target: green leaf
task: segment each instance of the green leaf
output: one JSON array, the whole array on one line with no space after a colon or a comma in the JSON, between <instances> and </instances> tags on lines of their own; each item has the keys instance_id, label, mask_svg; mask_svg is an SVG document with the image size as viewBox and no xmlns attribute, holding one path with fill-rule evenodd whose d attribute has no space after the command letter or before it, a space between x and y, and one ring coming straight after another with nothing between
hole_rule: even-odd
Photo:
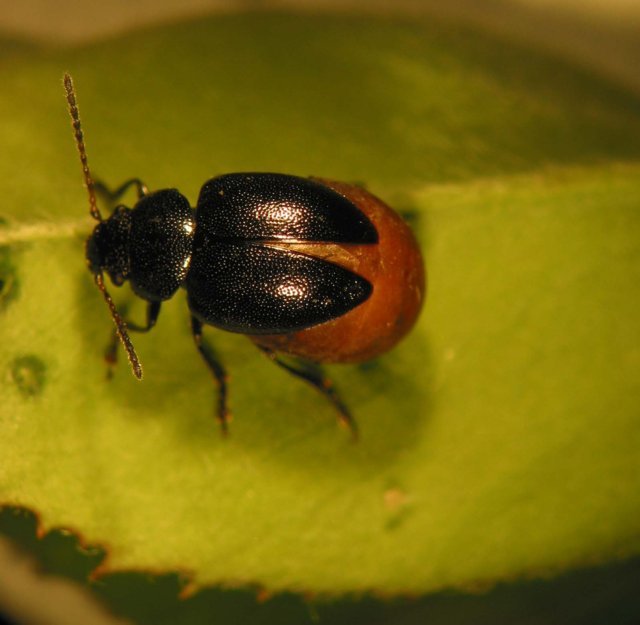
<instances>
[{"instance_id":1,"label":"green leaf","mask_svg":"<svg viewBox=\"0 0 640 625\"><path fill-rule=\"evenodd\" d=\"M67 525L108 550L108 570L186 571L200 584L256 583L272 591L424 593L445 587L466 588L640 553L637 519L640 512L640 315L640 118L637 98L591 75L516 45L442 22L243 14L141 32L79 50L18 51L6 44L0 72L4 87L0 107L2 155L0 365L5 380L0 420L0 501L34 508L46 526ZM102 357L112 322L83 260L83 240L92 228L60 84L64 69L74 73L93 173L112 185L137 175L152 188L177 187L195 203L199 187L209 177L226 171L269 170L362 182L410 217L425 251L430 280L429 299L417 329L398 349L366 367L331 367L331 374L360 422L362 441L352 446L323 398L270 364L243 337L207 331L231 373L232 437L222 440L213 418L215 391L190 339L184 295L164 305L158 328L134 339L146 372L139 384L123 362L109 383ZM113 295L139 319L144 311L124 289Z\"/></svg>"}]
</instances>

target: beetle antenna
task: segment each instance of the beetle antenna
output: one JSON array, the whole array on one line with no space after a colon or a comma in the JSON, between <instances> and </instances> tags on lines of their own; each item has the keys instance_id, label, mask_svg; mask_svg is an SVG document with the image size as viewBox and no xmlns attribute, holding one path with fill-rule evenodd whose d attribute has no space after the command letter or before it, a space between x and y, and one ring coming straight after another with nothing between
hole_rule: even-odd
<instances>
[{"instance_id":1,"label":"beetle antenna","mask_svg":"<svg viewBox=\"0 0 640 625\"><path fill-rule=\"evenodd\" d=\"M99 222L103 221L97 204L95 189L95 184L89 168L84 139L77 103L75 90L71 76L66 72L63 79L68 107L72 122L76 144L79 154L83 172L85 185L87 189L91 216Z\"/></svg>"},{"instance_id":2,"label":"beetle antenna","mask_svg":"<svg viewBox=\"0 0 640 625\"><path fill-rule=\"evenodd\" d=\"M119 314L113 301L105 286L102 273L95 273L94 279L97 286L102 293L111 313L114 322L116 326L116 332L127 354L134 376L138 379L142 379L143 372L142 367L136 353L127 331L126 323Z\"/></svg>"}]
</instances>

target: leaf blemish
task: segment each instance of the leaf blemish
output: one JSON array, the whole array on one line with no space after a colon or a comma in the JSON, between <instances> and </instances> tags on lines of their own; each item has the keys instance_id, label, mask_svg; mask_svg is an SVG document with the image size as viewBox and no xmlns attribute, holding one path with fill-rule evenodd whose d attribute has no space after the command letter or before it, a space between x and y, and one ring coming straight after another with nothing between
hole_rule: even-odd
<instances>
[{"instance_id":1,"label":"leaf blemish","mask_svg":"<svg viewBox=\"0 0 640 625\"><path fill-rule=\"evenodd\" d=\"M41 359L34 355L25 355L14 359L11 365L11 376L21 394L25 397L33 397L38 395L42 392L46 379L46 365Z\"/></svg>"},{"instance_id":2,"label":"leaf blemish","mask_svg":"<svg viewBox=\"0 0 640 625\"><path fill-rule=\"evenodd\" d=\"M398 528L404 521L409 513L410 495L402 488L395 486L391 486L384 491L383 496L383 503L385 508L389 514L385 524L385 530L390 531Z\"/></svg>"}]
</instances>

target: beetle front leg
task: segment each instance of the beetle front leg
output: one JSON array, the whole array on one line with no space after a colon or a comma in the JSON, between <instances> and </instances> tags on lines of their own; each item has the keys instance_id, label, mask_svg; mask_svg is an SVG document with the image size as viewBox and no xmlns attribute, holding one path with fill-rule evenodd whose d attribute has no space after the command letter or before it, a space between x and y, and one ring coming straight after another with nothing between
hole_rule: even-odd
<instances>
[{"instance_id":1,"label":"beetle front leg","mask_svg":"<svg viewBox=\"0 0 640 625\"><path fill-rule=\"evenodd\" d=\"M156 324L161 308L161 301L156 301L152 302L147 302L146 317L146 322L144 326L128 320L124 320L128 331L143 333L150 331ZM117 356L119 352L119 338L115 329L112 334L111 340L105 352L105 359L107 363L107 378L110 379L113 377L113 372L117 362Z\"/></svg>"},{"instance_id":2,"label":"beetle front leg","mask_svg":"<svg viewBox=\"0 0 640 625\"><path fill-rule=\"evenodd\" d=\"M94 181L94 189L100 196L106 200L108 204L112 206L116 204L119 199L128 191L130 187L135 187L138 199L138 200L148 194L148 189L145 183L138 178L132 178L127 180L114 190L110 189L106 184L99 180Z\"/></svg>"},{"instance_id":3,"label":"beetle front leg","mask_svg":"<svg viewBox=\"0 0 640 625\"><path fill-rule=\"evenodd\" d=\"M227 375L225 369L215 356L211 349L203 340L202 329L203 324L196 318L192 316L191 321L193 337L197 348L213 377L218 387L218 399L217 418L220 424L222 434L225 436L228 434L228 424L230 417L227 405Z\"/></svg>"},{"instance_id":4,"label":"beetle front leg","mask_svg":"<svg viewBox=\"0 0 640 625\"><path fill-rule=\"evenodd\" d=\"M322 370L317 364L306 361L300 361L299 367L292 365L283 360L272 350L260 345L256 346L273 362L293 375L308 382L330 401L338 413L337 416L340 423L348 428L354 443L358 438L358 429L357 424L346 405L343 402L335 389L332 381Z\"/></svg>"}]
</instances>

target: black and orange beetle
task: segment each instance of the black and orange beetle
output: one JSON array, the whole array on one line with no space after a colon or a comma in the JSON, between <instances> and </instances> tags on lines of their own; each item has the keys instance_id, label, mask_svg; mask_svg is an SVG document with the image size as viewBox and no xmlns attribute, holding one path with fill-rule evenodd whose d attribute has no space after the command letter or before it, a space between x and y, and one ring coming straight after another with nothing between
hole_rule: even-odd
<instances>
[{"instance_id":1,"label":"black and orange beetle","mask_svg":"<svg viewBox=\"0 0 640 625\"><path fill-rule=\"evenodd\" d=\"M248 336L272 361L313 385L335 405L342 421L356 434L355 422L322 370L303 363L355 363L372 359L393 347L414 325L425 295L425 278L422 257L414 236L403 220L382 201L358 186L322 179L267 173L237 173L218 176L203 184L195 211L185 197L173 188L149 193L140 179L131 179L109 195L115 200L131 187L137 188L138 201L132 209L119 205L106 220L102 218L96 202L96 186L89 169L73 83L68 73L63 80L89 198L91 216L99 222L85 244L88 266L111 311L117 334L127 353L135 376L142 378L142 369L127 330L147 332L156 324L162 302L173 296L180 286L186 288L194 341L219 388L217 416L225 433L228 421L226 372L202 340L203 324ZM122 319L105 287L103 271L117 287L128 280L135 294L147 302L146 324L138 325ZM279 354L298 357L302 361L296 365L280 358Z\"/></svg>"}]
</instances>

